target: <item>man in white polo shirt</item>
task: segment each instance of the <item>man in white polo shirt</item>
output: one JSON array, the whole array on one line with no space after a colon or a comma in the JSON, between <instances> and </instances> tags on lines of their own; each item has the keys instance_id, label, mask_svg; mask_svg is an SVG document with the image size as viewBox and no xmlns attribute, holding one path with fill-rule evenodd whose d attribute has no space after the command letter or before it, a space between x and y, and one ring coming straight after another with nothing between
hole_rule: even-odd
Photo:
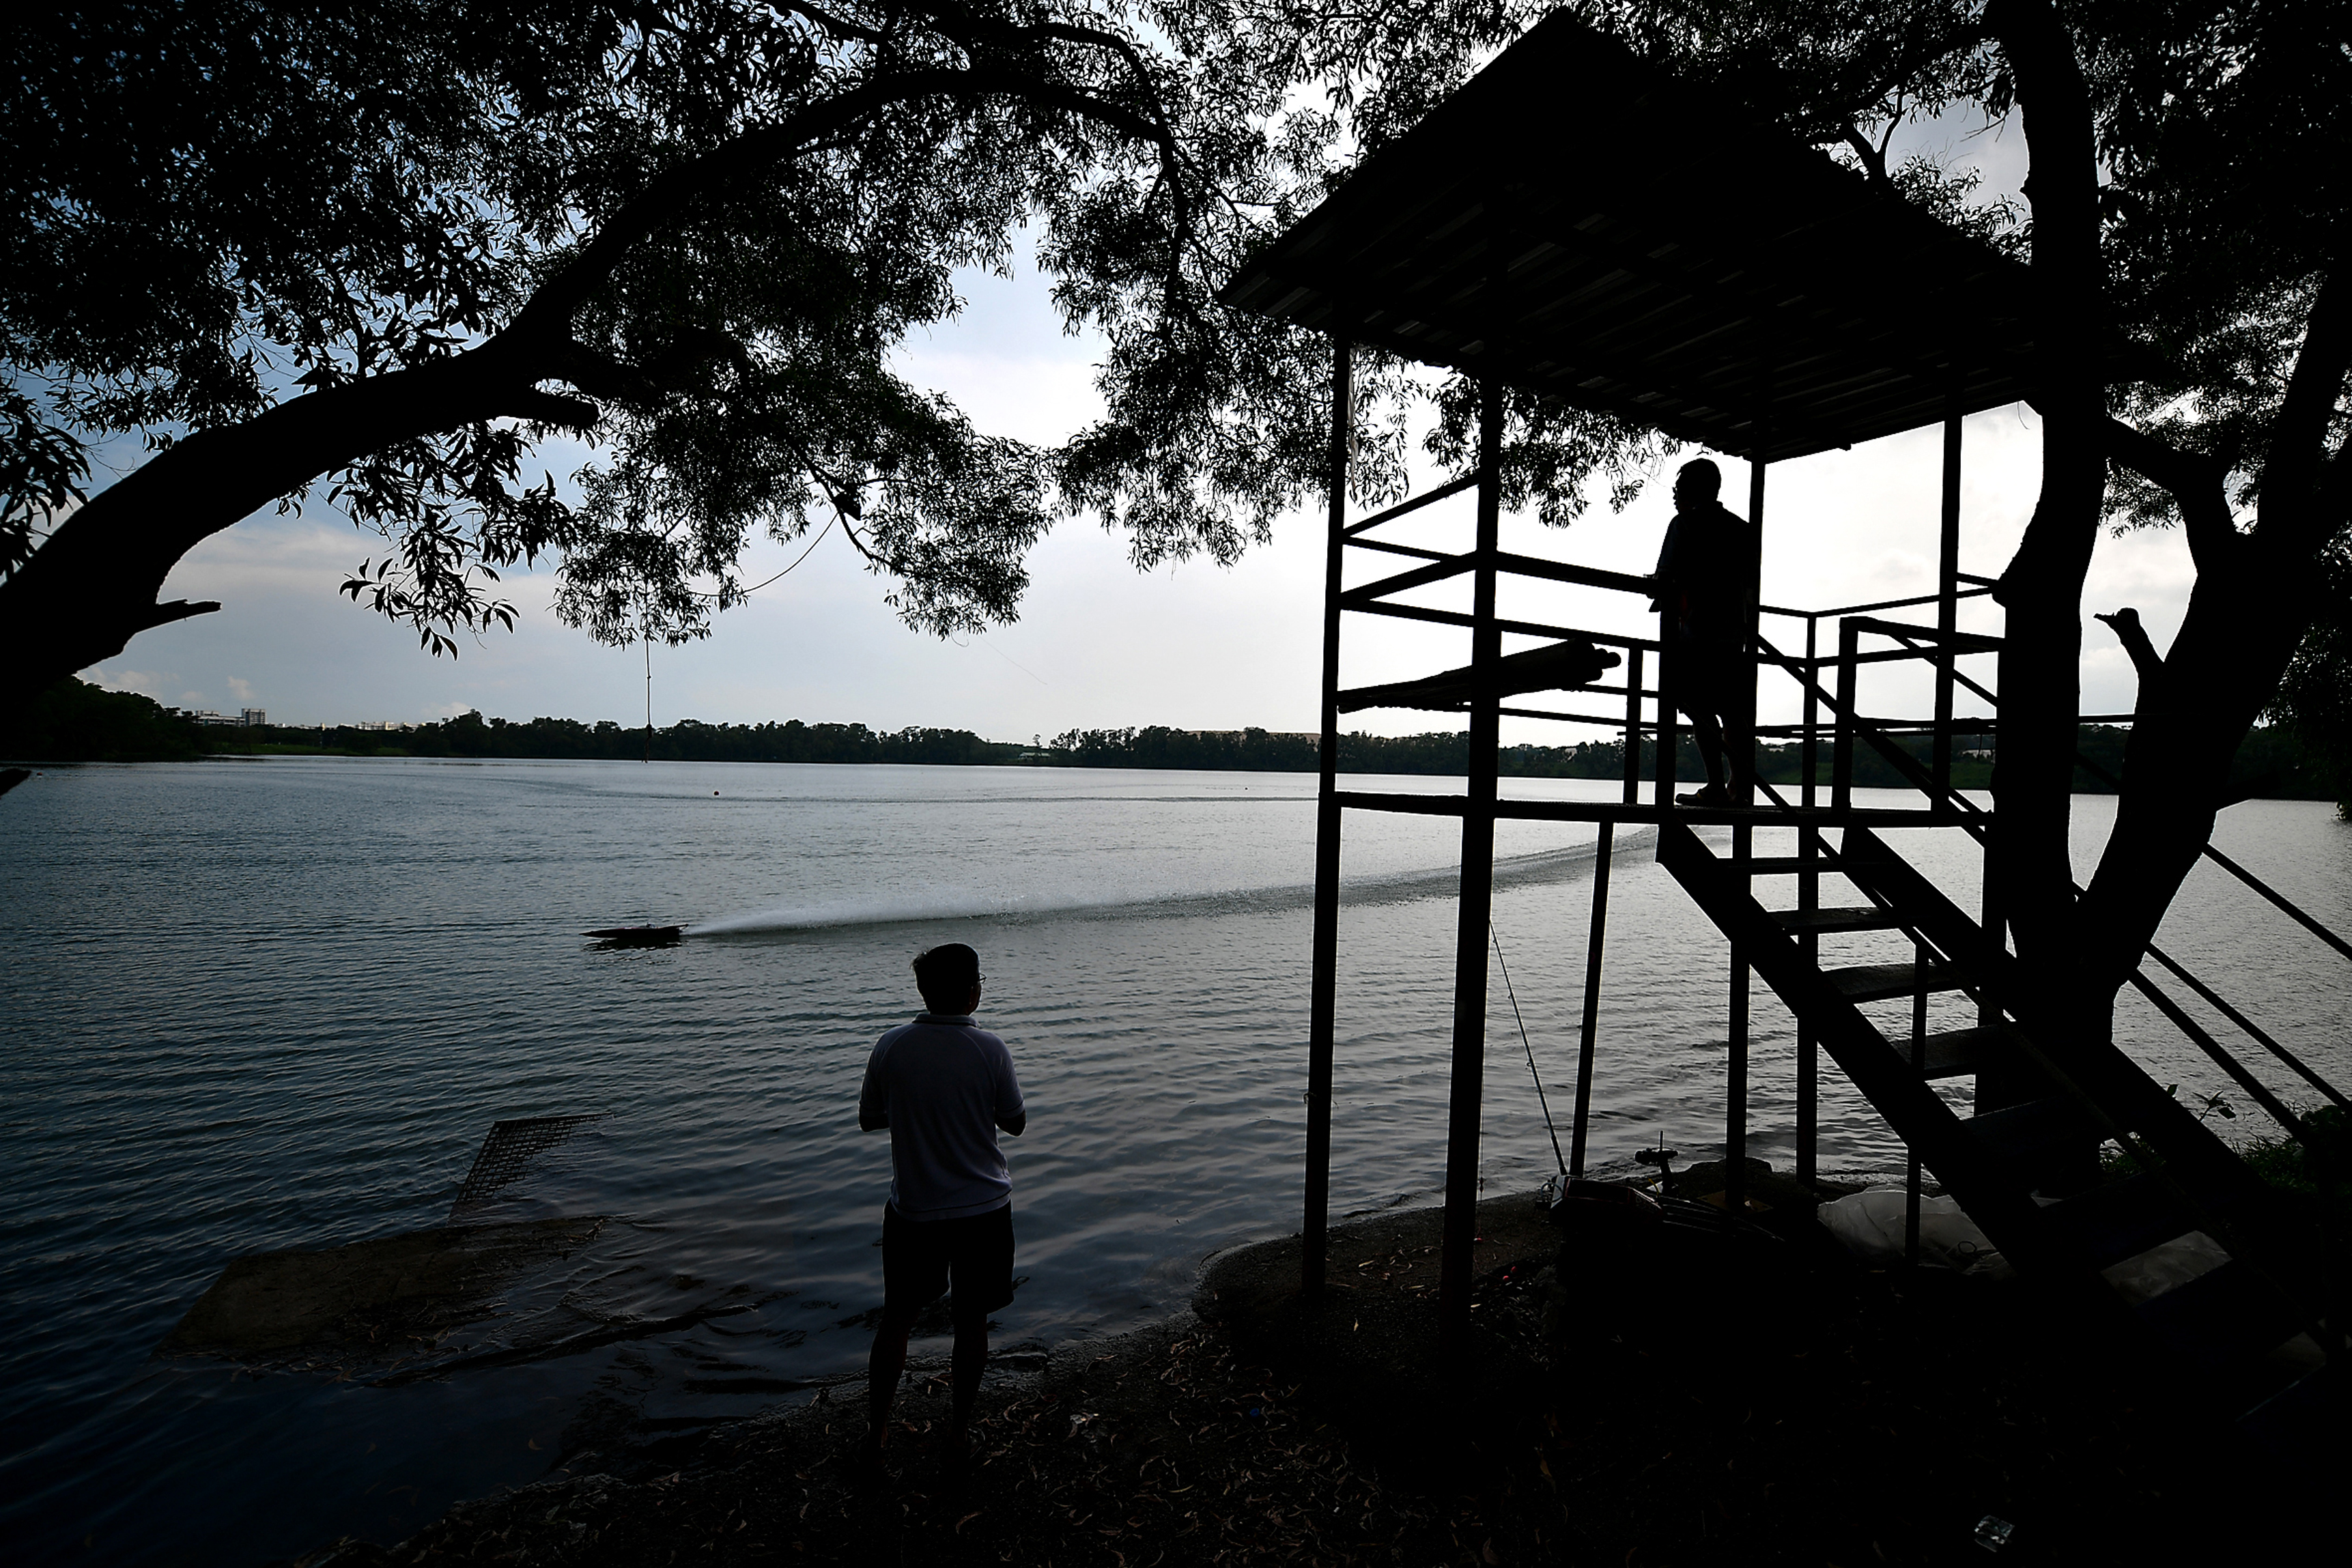
<instances>
[{"instance_id":1,"label":"man in white polo shirt","mask_svg":"<svg viewBox=\"0 0 2352 1568\"><path fill-rule=\"evenodd\" d=\"M885 1303L869 1360L869 1426L861 1458L878 1466L893 1396L904 1368L910 1329L919 1311L952 1286L951 1313L954 1325L952 1460L964 1457L966 1429L986 1359L989 1314L1012 1301L1013 1243L1008 1166L995 1139L998 1129L1018 1137L1025 1128L1025 1110L1009 1052L1000 1038L972 1023L983 985L977 953L963 944L946 944L919 953L912 965L927 1011L881 1037L869 1059L857 1107L861 1131L889 1130L894 1178L884 1218Z\"/></svg>"}]
</instances>

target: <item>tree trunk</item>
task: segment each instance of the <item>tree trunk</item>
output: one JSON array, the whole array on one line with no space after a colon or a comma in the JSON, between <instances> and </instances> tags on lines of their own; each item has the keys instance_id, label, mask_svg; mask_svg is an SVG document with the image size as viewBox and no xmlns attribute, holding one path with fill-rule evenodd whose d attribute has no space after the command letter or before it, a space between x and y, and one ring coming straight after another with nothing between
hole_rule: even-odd
<instances>
[{"instance_id":1,"label":"tree trunk","mask_svg":"<svg viewBox=\"0 0 2352 1568\"><path fill-rule=\"evenodd\" d=\"M2352 372L2352 287L2340 266L2321 281L2285 391L2272 423L2262 474L2259 526L2242 537L2229 510L2223 465L2169 452L2143 436L2129 436L2118 450L2147 476L2170 488L2179 506L2199 573L2183 625L2159 668L2143 673L2115 830L2083 905L2086 971L2111 992L2126 982L2210 835L2236 750L2275 691L2315 611L2319 554L2344 528L2352 485L2352 439L2328 451L2347 374Z\"/></svg>"},{"instance_id":2,"label":"tree trunk","mask_svg":"<svg viewBox=\"0 0 2352 1568\"><path fill-rule=\"evenodd\" d=\"M2111 995L2126 983L2210 835L2233 758L2294 654L2312 607L2307 595L2252 581L2252 573L2238 568L2200 575L2186 618L2156 683L2144 686L2127 747L2116 826L2082 907L2084 979Z\"/></svg>"},{"instance_id":3,"label":"tree trunk","mask_svg":"<svg viewBox=\"0 0 2352 1568\"><path fill-rule=\"evenodd\" d=\"M2068 839L2079 702L2082 587L2102 517L2106 478L2103 277L2098 252L2096 146L2087 88L2064 25L2047 0L1997 0L1985 17L2012 67L2032 170L2024 188L2032 204L2037 407L2043 420L2042 472L2035 511L1997 593L2008 614L1999 669L2000 698L1993 789L1997 811L1987 869L2011 931L2033 1006L2069 1033L2090 1029L2104 1038L2112 999L2085 995L2078 981L2079 956Z\"/></svg>"},{"instance_id":4,"label":"tree trunk","mask_svg":"<svg viewBox=\"0 0 2352 1568\"><path fill-rule=\"evenodd\" d=\"M532 390L533 376L514 350L494 343L459 356L297 397L240 424L203 431L178 443L70 513L21 569L0 586L0 720L12 720L41 692L64 676L120 653L137 632L219 606L156 602L165 579L188 550L269 503L385 445L504 414L543 414L560 401Z\"/></svg>"}]
</instances>

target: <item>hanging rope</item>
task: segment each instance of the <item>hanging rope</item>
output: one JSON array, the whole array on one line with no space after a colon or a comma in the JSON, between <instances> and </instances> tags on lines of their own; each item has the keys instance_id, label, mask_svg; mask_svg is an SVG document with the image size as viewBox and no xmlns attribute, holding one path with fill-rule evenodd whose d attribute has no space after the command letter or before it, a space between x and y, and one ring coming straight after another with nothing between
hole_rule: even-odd
<instances>
[{"instance_id":1,"label":"hanging rope","mask_svg":"<svg viewBox=\"0 0 2352 1568\"><path fill-rule=\"evenodd\" d=\"M767 580L741 591L742 597L746 597L773 583L794 570L803 563L840 519L838 512L792 563Z\"/></svg>"}]
</instances>

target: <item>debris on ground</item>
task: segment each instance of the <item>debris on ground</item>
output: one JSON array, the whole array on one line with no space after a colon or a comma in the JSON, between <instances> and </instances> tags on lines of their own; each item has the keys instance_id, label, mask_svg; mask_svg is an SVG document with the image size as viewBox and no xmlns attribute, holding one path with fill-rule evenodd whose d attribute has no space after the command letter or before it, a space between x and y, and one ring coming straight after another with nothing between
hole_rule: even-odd
<instances>
[{"instance_id":1,"label":"debris on ground","mask_svg":"<svg viewBox=\"0 0 2352 1568\"><path fill-rule=\"evenodd\" d=\"M2294 1524L2257 1490L2261 1470L2105 1350L2071 1341L2031 1288L1937 1272L1869 1271L1821 1233L1818 1247L1723 1218L1723 1247L1689 1224L1560 1229L1531 1195L1481 1205L1471 1332L1450 1347L1437 1334L1438 1214L1387 1212L1335 1228L1320 1298L1299 1293L1297 1239L1237 1249L1210 1260L1191 1314L1115 1339L1063 1343L1041 1371L992 1379L983 1389L969 1463L947 1448L945 1376L910 1375L881 1476L860 1475L854 1458L865 1418L859 1387L712 1431L656 1460L574 1453L543 1483L464 1505L394 1548L345 1541L301 1560L301 1568L373 1568L463 1563L603 1565L877 1562L1154 1568L1188 1564L1804 1564L1960 1563L1981 1561L1983 1521L2000 1521L2004 1561L2067 1564L2258 1557L2292 1543Z\"/></svg>"}]
</instances>

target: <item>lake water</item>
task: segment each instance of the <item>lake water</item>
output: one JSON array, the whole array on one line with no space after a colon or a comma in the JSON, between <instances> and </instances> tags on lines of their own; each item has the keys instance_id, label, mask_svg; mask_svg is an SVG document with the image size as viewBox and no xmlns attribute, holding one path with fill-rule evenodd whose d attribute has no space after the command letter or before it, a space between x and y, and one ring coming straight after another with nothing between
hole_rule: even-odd
<instances>
[{"instance_id":1,"label":"lake water","mask_svg":"<svg viewBox=\"0 0 2352 1568\"><path fill-rule=\"evenodd\" d=\"M296 1553L341 1533L397 1540L458 1499L536 1479L572 1458L746 1414L863 1365L888 1163L886 1139L856 1132L854 1098L870 1042L915 1009L908 958L936 941L972 942L990 977L982 1019L1012 1043L1030 1103L1030 1131L1011 1146L1023 1287L1001 1319L1000 1348L1116 1332L1181 1307L1204 1255L1297 1228L1313 824L1311 776L1081 770L278 759L49 771L1 801L0 1273L11 1337L1 1350L0 1531L18 1561L247 1563ZM519 1351L507 1363L383 1386L372 1374L268 1373L151 1353L232 1256L336 1244L438 1225L494 1119L611 1112L504 1194L491 1217L612 1216L588 1249L518 1283L505 1315L458 1332L440 1354ZM1456 860L1449 821L1356 813L1346 843L1334 1184L1340 1211L1436 1200L1442 1176ZM1720 1131L1726 949L1635 836L1617 858L1592 1140L1606 1169L1656 1136L1703 1158ZM2161 940L2338 1082L2352 1074L2344 962L2210 867L2177 903ZM1495 926L1557 1115L1569 1106L1592 870L1591 827L1503 823ZM2322 803L2251 802L2226 812L2216 842L2340 930L2352 927L2352 830ZM1506 991L1493 986L1482 1174L1493 1191L1536 1186L1552 1156ZM1750 1152L1784 1161L1793 1122L1788 1018L1758 990ZM1832 1077L1823 1086L1823 1167L1885 1171L1900 1153L1869 1109ZM2118 1033L2183 1092L2230 1086L2151 1013L2127 1006ZM1973 899L1974 860L1949 832L1896 841L1959 897ZM674 948L595 951L583 929L646 920L693 925ZM2111 801L2080 799L2077 835L2085 871L2108 827ZM1506 780L1520 797L1608 799L1605 782ZM1903 956L1898 937L1842 938L1856 958ZM1445 791L1458 782L1398 778L1362 787ZM533 1347L585 1332L591 1347L534 1357Z\"/></svg>"}]
</instances>

